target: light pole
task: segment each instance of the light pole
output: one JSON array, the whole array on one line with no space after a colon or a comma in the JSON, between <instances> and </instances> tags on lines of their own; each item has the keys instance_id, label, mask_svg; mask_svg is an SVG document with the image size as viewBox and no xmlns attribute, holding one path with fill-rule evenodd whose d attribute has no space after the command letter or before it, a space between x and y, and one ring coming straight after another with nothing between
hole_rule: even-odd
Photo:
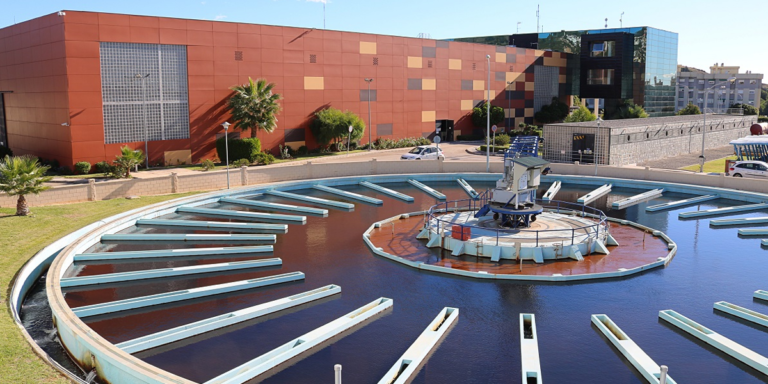
<instances>
[{"instance_id":1,"label":"light pole","mask_svg":"<svg viewBox=\"0 0 768 384\"><path fill-rule=\"evenodd\" d=\"M514 82L507 81L507 90L505 94L508 100L508 114L511 115L511 86ZM511 130L509 126L510 119L512 118L511 116L507 116L507 122L505 125L507 129L508 132L512 131Z\"/></svg>"},{"instance_id":2,"label":"light pole","mask_svg":"<svg viewBox=\"0 0 768 384\"><path fill-rule=\"evenodd\" d=\"M145 147L145 168L149 169L148 161L149 157L148 148L148 132L146 110L146 86L145 81L151 74L136 74L134 77L141 80L142 84L142 108L144 129Z\"/></svg>"},{"instance_id":3,"label":"light pole","mask_svg":"<svg viewBox=\"0 0 768 384\"><path fill-rule=\"evenodd\" d=\"M598 144L600 136L599 135L600 127L600 123L604 120L598 116L596 120L597 124L597 132L595 140L595 148L593 154L593 158L595 165L594 175L597 176L598 164L598 150L599 146Z\"/></svg>"},{"instance_id":4,"label":"light pole","mask_svg":"<svg viewBox=\"0 0 768 384\"><path fill-rule=\"evenodd\" d=\"M353 126L351 124L348 128L349 133L348 136L347 154L347 157L349 154L350 144L351 134L353 130Z\"/></svg>"},{"instance_id":5,"label":"light pole","mask_svg":"<svg viewBox=\"0 0 768 384\"><path fill-rule=\"evenodd\" d=\"M230 189L230 179L229 170L228 149L228 129L231 124L227 122L225 122L221 124L225 131L225 159L226 163L227 185L227 189Z\"/></svg>"},{"instance_id":6,"label":"light pole","mask_svg":"<svg viewBox=\"0 0 768 384\"><path fill-rule=\"evenodd\" d=\"M371 111L370 104L371 106L370 93L370 84L373 80L373 78L366 78L364 79L368 86L368 115L369 119L368 122L369 128L368 126L369 134L369 141L368 150L371 151L372 149L372 143L371 134L372 130L371 119Z\"/></svg>"},{"instance_id":7,"label":"light pole","mask_svg":"<svg viewBox=\"0 0 768 384\"><path fill-rule=\"evenodd\" d=\"M703 173L704 166L705 160L705 144L707 127L706 122L706 112L709 90L722 85L720 84L716 84L711 87L705 88L705 94L703 106L703 120L702 143L700 159L700 173ZM732 83L737 79L734 77L728 79L728 84L730 89L730 83Z\"/></svg>"},{"instance_id":8,"label":"light pole","mask_svg":"<svg viewBox=\"0 0 768 384\"><path fill-rule=\"evenodd\" d=\"M490 173L490 59L490 55L486 55L488 71L487 94L487 102L486 107L487 111L487 121L486 144L486 172Z\"/></svg>"}]
</instances>

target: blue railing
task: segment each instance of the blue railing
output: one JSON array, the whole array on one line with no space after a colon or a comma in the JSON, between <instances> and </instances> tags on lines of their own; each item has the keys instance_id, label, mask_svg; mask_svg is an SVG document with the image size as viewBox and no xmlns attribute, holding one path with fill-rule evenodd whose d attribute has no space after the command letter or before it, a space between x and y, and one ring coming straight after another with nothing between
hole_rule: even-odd
<instances>
[{"instance_id":1,"label":"blue railing","mask_svg":"<svg viewBox=\"0 0 768 384\"><path fill-rule=\"evenodd\" d=\"M455 222L440 218L447 212L471 211L476 212L489 202L489 189L474 199L465 199L445 202L430 207L425 216L425 227L434 222L439 226L441 222L446 226L459 225L462 234L465 228L476 228L485 232L490 231L495 233L496 246L502 236L523 233L535 233L536 247L542 241L553 238L550 234L567 231L569 229L546 229L542 230L530 229L509 229L481 227L464 223ZM584 217L591 217L597 219L596 223L571 228L571 241L570 245L574 245L576 231L584 231L588 238L598 239L601 232L608 233L608 218L601 210L580 204L553 200L549 202L537 199L536 203L551 212L567 214L573 214ZM473 230L471 237L477 237ZM557 236L557 239L562 239L562 236Z\"/></svg>"}]
</instances>

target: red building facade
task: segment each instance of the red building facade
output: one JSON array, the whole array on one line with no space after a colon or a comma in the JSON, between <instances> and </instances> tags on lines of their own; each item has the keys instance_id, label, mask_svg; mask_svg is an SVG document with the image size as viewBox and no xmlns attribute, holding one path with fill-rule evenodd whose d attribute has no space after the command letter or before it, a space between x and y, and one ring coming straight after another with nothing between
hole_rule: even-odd
<instances>
[{"instance_id":1,"label":"red building facade","mask_svg":"<svg viewBox=\"0 0 768 384\"><path fill-rule=\"evenodd\" d=\"M79 161L112 161L123 144L142 150L145 142L133 134L133 141L123 142L114 132L121 129L121 119L112 117L112 127L105 131L105 113L111 115L107 93L116 92L105 79L104 51L107 43L142 44L177 47L175 55L187 55L173 70L184 75L183 91L189 115L171 122L177 127L188 125L188 132L182 138L166 137L165 132L148 142L150 162L194 162L215 157L215 137L223 131L220 124L230 118L224 107L232 86L245 83L249 77L262 78L277 85L275 90L283 96L277 129L272 133L258 132L264 149L274 151L281 145L317 147L308 126L315 112L327 106L358 113L370 128L373 139L427 136L435 131L435 120L454 119L456 135L474 130L469 115L473 107L486 98L488 63L486 56L490 55L490 86L492 103L506 109L506 127L532 122L537 98L565 97L569 55L563 53L458 42L311 29L250 24L69 11L61 12L0 29L0 78L8 145L17 154L32 154L69 165ZM372 78L370 103L372 124L368 124L368 86L364 78ZM368 142L368 131L361 142Z\"/></svg>"}]
</instances>

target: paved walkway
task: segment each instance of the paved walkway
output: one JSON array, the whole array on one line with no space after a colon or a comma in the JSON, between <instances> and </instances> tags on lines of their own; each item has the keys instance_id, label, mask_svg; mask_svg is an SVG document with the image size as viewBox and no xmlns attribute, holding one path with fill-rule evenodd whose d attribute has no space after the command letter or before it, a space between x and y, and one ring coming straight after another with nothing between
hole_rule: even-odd
<instances>
[{"instance_id":1,"label":"paved walkway","mask_svg":"<svg viewBox=\"0 0 768 384\"><path fill-rule=\"evenodd\" d=\"M348 155L334 155L321 157L309 158L305 160L298 160L273 164L265 167L297 166L311 161L313 164L324 163L341 163L349 161L365 161L376 158L379 161L398 161L402 155L408 152L412 148L397 148L399 149L381 150L377 150L369 152L359 152ZM467 149L473 150L481 143L477 142L455 142L453 143L444 143L439 146L444 152L447 161L485 161L485 157L481 157L467 153ZM138 179L142 179L170 177L171 173L176 173L180 175L189 174L196 174L202 172L186 168L164 168L162 169L151 169L146 171L132 172L131 177ZM49 186L55 187L88 183L88 179L69 178L61 177L55 177L52 181L45 184ZM96 179L96 182L104 182L115 179Z\"/></svg>"},{"instance_id":2,"label":"paved walkway","mask_svg":"<svg viewBox=\"0 0 768 384\"><path fill-rule=\"evenodd\" d=\"M700 152L685 154L674 157L665 158L639 163L638 166L647 166L652 168L669 169L677 169L688 166L700 164ZM705 151L706 160L710 161L719 159L733 155L733 146L727 146L709 149Z\"/></svg>"}]
</instances>

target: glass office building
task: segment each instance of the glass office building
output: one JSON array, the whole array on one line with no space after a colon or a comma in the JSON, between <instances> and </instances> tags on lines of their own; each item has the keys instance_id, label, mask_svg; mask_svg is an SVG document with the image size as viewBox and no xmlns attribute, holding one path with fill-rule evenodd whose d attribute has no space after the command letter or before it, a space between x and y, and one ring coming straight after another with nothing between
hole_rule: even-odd
<instances>
[{"instance_id":1,"label":"glass office building","mask_svg":"<svg viewBox=\"0 0 768 384\"><path fill-rule=\"evenodd\" d=\"M650 27L633 27L592 30L568 31L462 38L456 38L451 40L499 45L513 45L518 47L571 53L580 58L569 65L573 70L568 83L572 86L571 93L586 98L599 98L607 100L631 99L637 104L642 105L651 117L675 115L675 104L678 34ZM600 71L615 76L605 84L587 83L590 71L593 75ZM613 47L609 55L594 55L589 52L582 53L583 48L589 51L590 47Z\"/></svg>"}]
</instances>

